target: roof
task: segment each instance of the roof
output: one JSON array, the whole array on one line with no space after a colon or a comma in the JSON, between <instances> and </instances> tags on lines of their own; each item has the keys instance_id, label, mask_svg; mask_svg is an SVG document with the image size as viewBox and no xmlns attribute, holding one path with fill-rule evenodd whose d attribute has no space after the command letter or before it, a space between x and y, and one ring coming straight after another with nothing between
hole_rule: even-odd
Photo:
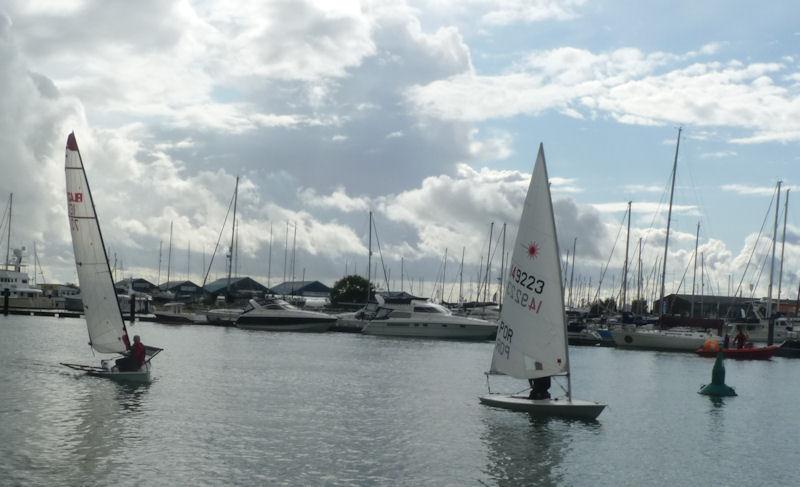
<instances>
[{"instance_id":1,"label":"roof","mask_svg":"<svg viewBox=\"0 0 800 487\"><path fill-rule=\"evenodd\" d=\"M184 286L192 286L196 288L200 288L200 286L191 281L185 280L180 281L169 281L162 284L158 286L159 289L164 290L175 289L173 288Z\"/></svg>"},{"instance_id":2,"label":"roof","mask_svg":"<svg viewBox=\"0 0 800 487\"><path fill-rule=\"evenodd\" d=\"M204 289L209 293L213 294L218 293L227 288L229 283L230 283L231 288L235 289L242 286L241 285L246 284L251 287L255 287L264 292L268 292L270 290L251 278L246 276L244 277L231 277L229 281L228 277L218 279L206 285Z\"/></svg>"},{"instance_id":3,"label":"roof","mask_svg":"<svg viewBox=\"0 0 800 487\"><path fill-rule=\"evenodd\" d=\"M322 293L329 293L332 289L319 281L315 280L316 281L288 281L277 285L272 288L272 292L275 294L300 294L305 292Z\"/></svg>"}]
</instances>

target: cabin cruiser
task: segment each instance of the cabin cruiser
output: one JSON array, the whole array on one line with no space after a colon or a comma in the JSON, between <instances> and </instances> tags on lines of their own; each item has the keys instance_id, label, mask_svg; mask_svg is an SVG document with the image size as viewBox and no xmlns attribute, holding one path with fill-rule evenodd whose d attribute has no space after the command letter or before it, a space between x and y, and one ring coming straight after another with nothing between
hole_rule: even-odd
<instances>
[{"instance_id":1,"label":"cabin cruiser","mask_svg":"<svg viewBox=\"0 0 800 487\"><path fill-rule=\"evenodd\" d=\"M13 256L10 261L0 267L0 304L6 291L8 294L10 308L40 309L49 309L54 308L54 301L50 298L45 296L41 289L29 286L29 275L23 270L22 257L25 247L18 249L12 249Z\"/></svg>"},{"instance_id":2,"label":"cabin cruiser","mask_svg":"<svg viewBox=\"0 0 800 487\"><path fill-rule=\"evenodd\" d=\"M261 300L250 299L248 308L236 319L236 326L243 329L273 331L320 332L328 331L336 322L336 317L324 313L302 310L295 307L284 300L276 298L265 298Z\"/></svg>"},{"instance_id":3,"label":"cabin cruiser","mask_svg":"<svg viewBox=\"0 0 800 487\"><path fill-rule=\"evenodd\" d=\"M753 303L744 308L734 309L730 310L726 326L726 332L731 338L737 335L739 331L744 331L747 336L749 341L765 343L768 342L769 319L766 318L766 308L764 303ZM798 337L793 322L782 316L778 316L774 318L774 325L773 342L780 342L790 339L794 339Z\"/></svg>"},{"instance_id":4,"label":"cabin cruiser","mask_svg":"<svg viewBox=\"0 0 800 487\"><path fill-rule=\"evenodd\" d=\"M497 324L483 320L453 315L446 307L428 301L412 299L405 303L382 303L379 296L379 305L374 316L366 324L362 332L369 335L455 339L470 340L491 340L497 335Z\"/></svg>"},{"instance_id":5,"label":"cabin cruiser","mask_svg":"<svg viewBox=\"0 0 800 487\"><path fill-rule=\"evenodd\" d=\"M616 347L625 348L670 351L678 351L693 352L704 345L708 338L719 338L708 332L703 332L687 328L678 327L664 330L650 329L643 327L638 327L627 325L610 330Z\"/></svg>"}]
</instances>

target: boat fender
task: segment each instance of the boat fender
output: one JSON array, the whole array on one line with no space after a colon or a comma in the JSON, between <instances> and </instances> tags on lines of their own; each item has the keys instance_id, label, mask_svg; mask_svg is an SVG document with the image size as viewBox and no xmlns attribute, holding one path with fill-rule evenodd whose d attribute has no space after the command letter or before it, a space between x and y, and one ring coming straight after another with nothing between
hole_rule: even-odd
<instances>
[{"instance_id":1,"label":"boat fender","mask_svg":"<svg viewBox=\"0 0 800 487\"><path fill-rule=\"evenodd\" d=\"M633 342L633 338L629 335L627 335L624 337L624 341L629 344Z\"/></svg>"}]
</instances>

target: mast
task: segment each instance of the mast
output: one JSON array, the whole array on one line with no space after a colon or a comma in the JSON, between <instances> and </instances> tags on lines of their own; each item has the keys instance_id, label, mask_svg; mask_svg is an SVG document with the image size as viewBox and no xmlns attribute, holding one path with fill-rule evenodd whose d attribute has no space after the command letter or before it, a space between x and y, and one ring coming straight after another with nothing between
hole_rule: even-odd
<instances>
[{"instance_id":1,"label":"mast","mask_svg":"<svg viewBox=\"0 0 800 487\"><path fill-rule=\"evenodd\" d=\"M699 242L699 235L700 223L698 220L696 234L696 239L694 257L694 269L693 273L692 296L690 317L694 317L695 285L697 265L698 246ZM702 314L702 307L701 309L701 316Z\"/></svg>"},{"instance_id":2,"label":"mast","mask_svg":"<svg viewBox=\"0 0 800 487\"><path fill-rule=\"evenodd\" d=\"M272 251L273 237L273 225L270 221L270 231L269 244L268 263L267 284L267 288L270 288L271 272Z\"/></svg>"},{"instance_id":3,"label":"mast","mask_svg":"<svg viewBox=\"0 0 800 487\"><path fill-rule=\"evenodd\" d=\"M12 220L13 198L13 193L10 193L9 200L8 222L7 237L7 250L5 260L5 265L7 266L9 265L10 251L11 226Z\"/></svg>"},{"instance_id":4,"label":"mast","mask_svg":"<svg viewBox=\"0 0 800 487\"><path fill-rule=\"evenodd\" d=\"M157 286L160 286L160 278L162 259L162 252L163 240L160 240L159 247L158 267L157 278Z\"/></svg>"},{"instance_id":5,"label":"mast","mask_svg":"<svg viewBox=\"0 0 800 487\"><path fill-rule=\"evenodd\" d=\"M675 154L671 180L671 185L669 206L663 259L660 292L660 309L659 316L665 315L666 307L664 300L665 296L665 284L667 257L671 220L675 183L678 157L682 127L679 127Z\"/></svg>"},{"instance_id":6,"label":"mast","mask_svg":"<svg viewBox=\"0 0 800 487\"><path fill-rule=\"evenodd\" d=\"M368 255L367 278L368 283L367 284L366 299L365 304L368 304L370 300L370 294L371 272L372 243L372 210L369 213L369 226Z\"/></svg>"},{"instance_id":7,"label":"mast","mask_svg":"<svg viewBox=\"0 0 800 487\"><path fill-rule=\"evenodd\" d=\"M632 201L628 201L628 211L627 232L626 239L625 258L623 270L622 285L622 305L621 309L624 313L627 300L628 267L629 249L630 230L631 220L631 211Z\"/></svg>"},{"instance_id":8,"label":"mast","mask_svg":"<svg viewBox=\"0 0 800 487\"><path fill-rule=\"evenodd\" d=\"M190 269L191 249L191 241L187 242L187 279L185 280L189 281L191 280L190 275Z\"/></svg>"},{"instance_id":9,"label":"mast","mask_svg":"<svg viewBox=\"0 0 800 487\"><path fill-rule=\"evenodd\" d=\"M230 287L234 255L234 250L236 242L236 215L238 199L238 192L239 176L236 177L235 186L233 212L232 228L230 250L229 254L228 271L226 287L226 298L230 301Z\"/></svg>"},{"instance_id":10,"label":"mast","mask_svg":"<svg viewBox=\"0 0 800 487\"><path fill-rule=\"evenodd\" d=\"M405 291L404 290L404 259L401 255L401 292Z\"/></svg>"},{"instance_id":11,"label":"mast","mask_svg":"<svg viewBox=\"0 0 800 487\"><path fill-rule=\"evenodd\" d=\"M440 297L441 295L440 303L444 303L444 292L445 286L446 274L447 256L448 250L446 247L445 251L443 264L442 283L441 292Z\"/></svg>"},{"instance_id":12,"label":"mast","mask_svg":"<svg viewBox=\"0 0 800 487\"><path fill-rule=\"evenodd\" d=\"M637 296L636 298L639 309L639 315L644 314L641 306L641 298L642 276L642 257L641 253L642 249L642 237L640 237L638 244L638 253L637 276Z\"/></svg>"},{"instance_id":13,"label":"mast","mask_svg":"<svg viewBox=\"0 0 800 487\"><path fill-rule=\"evenodd\" d=\"M459 303L463 303L464 299L463 298L463 274L464 262L465 246L462 246L462 255L459 276Z\"/></svg>"},{"instance_id":14,"label":"mast","mask_svg":"<svg viewBox=\"0 0 800 487\"><path fill-rule=\"evenodd\" d=\"M572 259L572 263L570 275L569 286L568 303L566 304L570 307L573 307L573 298L572 300L573 292L573 283L575 263L575 257L577 241L577 237L574 237L573 244Z\"/></svg>"},{"instance_id":15,"label":"mast","mask_svg":"<svg viewBox=\"0 0 800 487\"><path fill-rule=\"evenodd\" d=\"M705 278L704 267L704 252L701 252L700 257L701 255L701 275L700 298L700 317L704 319L704 282Z\"/></svg>"},{"instance_id":16,"label":"mast","mask_svg":"<svg viewBox=\"0 0 800 487\"><path fill-rule=\"evenodd\" d=\"M774 268L775 264L776 241L780 200L780 194L782 181L780 179L777 183L776 200L774 224L772 240L772 249L770 265L770 269L767 304L767 317L769 321L768 334L768 346L773 344L774 334L774 321L772 307L772 295Z\"/></svg>"},{"instance_id":17,"label":"mast","mask_svg":"<svg viewBox=\"0 0 800 487\"><path fill-rule=\"evenodd\" d=\"M486 268L486 273L484 293L484 302L488 302L488 291L490 262L491 247L492 243L493 231L494 222L492 220L490 227L490 235L487 253Z\"/></svg>"},{"instance_id":18,"label":"mast","mask_svg":"<svg viewBox=\"0 0 800 487\"><path fill-rule=\"evenodd\" d=\"M295 274L296 252L296 243L297 225L294 221L293 240L292 256L291 265L291 274L292 282L296 281L295 280Z\"/></svg>"},{"instance_id":19,"label":"mast","mask_svg":"<svg viewBox=\"0 0 800 487\"><path fill-rule=\"evenodd\" d=\"M506 231L507 225L504 221L503 227L503 231L501 259L501 265L499 282L498 299L498 305L502 305L505 273L506 259L506 253L505 249L506 243Z\"/></svg>"},{"instance_id":20,"label":"mast","mask_svg":"<svg viewBox=\"0 0 800 487\"><path fill-rule=\"evenodd\" d=\"M777 312L780 312L780 307L782 283L782 276L784 260L784 256L786 233L787 220L788 212L788 207L790 187L785 190L784 217L782 237L782 243L780 260L779 275L778 279L777 308Z\"/></svg>"},{"instance_id":21,"label":"mast","mask_svg":"<svg viewBox=\"0 0 800 487\"><path fill-rule=\"evenodd\" d=\"M173 223L171 220L170 227L170 235L168 251L168 260L167 277L167 281L165 282L169 283L170 281L171 263L172 247L173 227ZM115 258L115 267L116 265L116 256Z\"/></svg>"},{"instance_id":22,"label":"mast","mask_svg":"<svg viewBox=\"0 0 800 487\"><path fill-rule=\"evenodd\" d=\"M283 277L283 282L286 282L287 265L288 259L288 239L289 227L289 223L287 220L286 224L285 239L284 250L284 254Z\"/></svg>"}]
</instances>

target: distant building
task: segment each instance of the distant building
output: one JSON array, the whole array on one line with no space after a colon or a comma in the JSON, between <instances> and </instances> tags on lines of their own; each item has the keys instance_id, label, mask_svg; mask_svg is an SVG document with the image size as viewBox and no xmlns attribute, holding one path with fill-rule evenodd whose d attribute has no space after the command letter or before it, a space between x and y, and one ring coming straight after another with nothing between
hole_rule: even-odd
<instances>
[{"instance_id":1,"label":"distant building","mask_svg":"<svg viewBox=\"0 0 800 487\"><path fill-rule=\"evenodd\" d=\"M272 293L278 295L287 295L309 297L320 297L325 298L329 297L332 289L319 281L289 281L280 284L272 288Z\"/></svg>"},{"instance_id":2,"label":"distant building","mask_svg":"<svg viewBox=\"0 0 800 487\"><path fill-rule=\"evenodd\" d=\"M193 281L173 281L167 282L158 286L158 290L162 293L171 293L173 300L184 301L188 301L203 296L203 288L192 282Z\"/></svg>"},{"instance_id":3,"label":"distant building","mask_svg":"<svg viewBox=\"0 0 800 487\"><path fill-rule=\"evenodd\" d=\"M127 293L131 288L134 291L142 293L151 294L158 290L158 286L142 278L127 278L115 283L115 287L118 293L122 292Z\"/></svg>"},{"instance_id":4,"label":"distant building","mask_svg":"<svg viewBox=\"0 0 800 487\"><path fill-rule=\"evenodd\" d=\"M233 299L242 298L250 298L263 295L270 292L270 289L266 287L249 277L231 277L230 280L227 278L220 278L206 285L204 289L205 292L215 298L219 296L226 296L229 291Z\"/></svg>"},{"instance_id":5,"label":"distant building","mask_svg":"<svg viewBox=\"0 0 800 487\"><path fill-rule=\"evenodd\" d=\"M692 309L692 301L694 301L694 316L708 318L723 318L728 317L745 318L749 312L747 308L751 308L754 302L760 309L762 315L766 315L766 299L744 298L739 297L723 296L680 294L671 294L664 297L667 307L667 314L671 315L690 316ZM780 310L784 315L791 316L795 315L798 303L794 300L782 300L780 304ZM661 308L657 299L654 303L654 311L657 315ZM773 298L773 307L777 307L777 300Z\"/></svg>"},{"instance_id":6,"label":"distant building","mask_svg":"<svg viewBox=\"0 0 800 487\"><path fill-rule=\"evenodd\" d=\"M57 297L80 296L80 290L77 286L69 284L40 284L38 287L43 291L44 296L55 298Z\"/></svg>"}]
</instances>

